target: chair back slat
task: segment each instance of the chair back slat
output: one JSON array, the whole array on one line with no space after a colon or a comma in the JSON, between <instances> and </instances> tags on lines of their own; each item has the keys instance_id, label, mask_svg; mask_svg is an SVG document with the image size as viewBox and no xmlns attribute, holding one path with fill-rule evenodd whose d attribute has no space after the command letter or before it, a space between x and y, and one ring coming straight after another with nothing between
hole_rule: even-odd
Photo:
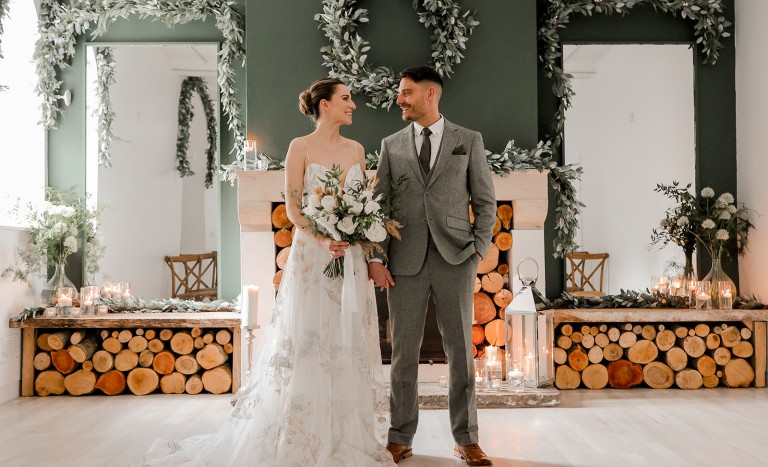
<instances>
[{"instance_id":1,"label":"chair back slat","mask_svg":"<svg viewBox=\"0 0 768 467\"><path fill-rule=\"evenodd\" d=\"M603 288L604 271L607 258L609 257L609 253L591 253L584 251L566 253L567 262L566 279L566 292L576 296L602 296L606 294Z\"/></svg>"},{"instance_id":2,"label":"chair back slat","mask_svg":"<svg viewBox=\"0 0 768 467\"><path fill-rule=\"evenodd\" d=\"M172 285L171 298L177 298L200 300L208 299L213 300L218 298L217 283L217 251L199 254L184 254L173 256L165 256L165 261L171 272Z\"/></svg>"}]
</instances>

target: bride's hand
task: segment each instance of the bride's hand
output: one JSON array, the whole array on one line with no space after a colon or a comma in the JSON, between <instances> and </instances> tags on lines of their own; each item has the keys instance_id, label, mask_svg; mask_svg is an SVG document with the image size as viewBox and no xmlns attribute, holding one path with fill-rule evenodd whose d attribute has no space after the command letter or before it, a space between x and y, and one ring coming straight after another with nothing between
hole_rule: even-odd
<instances>
[{"instance_id":1,"label":"bride's hand","mask_svg":"<svg viewBox=\"0 0 768 467\"><path fill-rule=\"evenodd\" d=\"M333 259L336 259L342 256L347 248L349 247L349 243L342 241L338 241L327 238L323 238L320 242L323 248L327 250Z\"/></svg>"}]
</instances>

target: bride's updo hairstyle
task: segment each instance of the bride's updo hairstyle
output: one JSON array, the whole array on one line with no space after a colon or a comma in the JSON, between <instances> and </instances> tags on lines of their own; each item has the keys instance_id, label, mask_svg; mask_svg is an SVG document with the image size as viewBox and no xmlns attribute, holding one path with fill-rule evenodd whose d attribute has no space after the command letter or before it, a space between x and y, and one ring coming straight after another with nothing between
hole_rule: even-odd
<instances>
[{"instance_id":1,"label":"bride's updo hairstyle","mask_svg":"<svg viewBox=\"0 0 768 467\"><path fill-rule=\"evenodd\" d=\"M334 93L337 85L344 84L341 80L334 78L323 78L312 83L309 88L301 93L299 97L299 110L304 114L316 121L319 117L319 106L321 99L330 100Z\"/></svg>"}]
</instances>

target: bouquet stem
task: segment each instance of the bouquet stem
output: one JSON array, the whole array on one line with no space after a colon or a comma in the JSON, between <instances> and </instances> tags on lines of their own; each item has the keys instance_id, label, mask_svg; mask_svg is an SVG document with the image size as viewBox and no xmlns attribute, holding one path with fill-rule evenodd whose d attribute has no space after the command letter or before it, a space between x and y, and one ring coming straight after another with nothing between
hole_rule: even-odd
<instances>
[{"instance_id":1,"label":"bouquet stem","mask_svg":"<svg viewBox=\"0 0 768 467\"><path fill-rule=\"evenodd\" d=\"M339 257L331 260L325 267L323 271L325 275L329 278L334 279L339 277L343 277L344 273L344 266L343 257Z\"/></svg>"}]
</instances>

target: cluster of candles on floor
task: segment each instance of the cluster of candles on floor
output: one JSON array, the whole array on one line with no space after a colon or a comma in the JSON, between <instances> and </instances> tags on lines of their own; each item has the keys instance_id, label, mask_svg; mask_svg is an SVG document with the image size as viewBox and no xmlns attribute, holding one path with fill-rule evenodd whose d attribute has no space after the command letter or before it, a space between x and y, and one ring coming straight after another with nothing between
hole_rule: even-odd
<instances>
[{"instance_id":1,"label":"cluster of candles on floor","mask_svg":"<svg viewBox=\"0 0 768 467\"><path fill-rule=\"evenodd\" d=\"M79 296L76 289L71 287L61 287L56 290L53 306L45 307L44 317L75 317L108 314L108 306L100 302L102 298L116 300L128 300L131 296L130 282L105 282L104 287L92 286L85 286L80 289Z\"/></svg>"},{"instance_id":2,"label":"cluster of candles on floor","mask_svg":"<svg viewBox=\"0 0 768 467\"><path fill-rule=\"evenodd\" d=\"M503 387L503 369L501 357L505 350L494 346L486 346L485 351L485 358L474 358L475 382L478 391L501 391ZM535 365L535 356L527 355L522 361L514 359L507 353L506 357L506 382L509 390L522 390L526 380L533 380L532 376L536 370ZM448 376L439 376L438 385L445 389L448 385Z\"/></svg>"},{"instance_id":3,"label":"cluster of candles on floor","mask_svg":"<svg viewBox=\"0 0 768 467\"><path fill-rule=\"evenodd\" d=\"M706 280L697 281L693 280L684 281L683 276L674 276L671 278L662 274L662 276L651 276L651 291L655 293L664 293L674 295L683 295L687 296L689 303L689 308L694 309L703 310L715 308L713 305L720 305L716 308L723 310L730 310L733 306L733 296L732 283L729 281L719 281L716 285ZM719 303L715 304L712 303L712 286L718 287L716 295L719 297Z\"/></svg>"}]
</instances>

